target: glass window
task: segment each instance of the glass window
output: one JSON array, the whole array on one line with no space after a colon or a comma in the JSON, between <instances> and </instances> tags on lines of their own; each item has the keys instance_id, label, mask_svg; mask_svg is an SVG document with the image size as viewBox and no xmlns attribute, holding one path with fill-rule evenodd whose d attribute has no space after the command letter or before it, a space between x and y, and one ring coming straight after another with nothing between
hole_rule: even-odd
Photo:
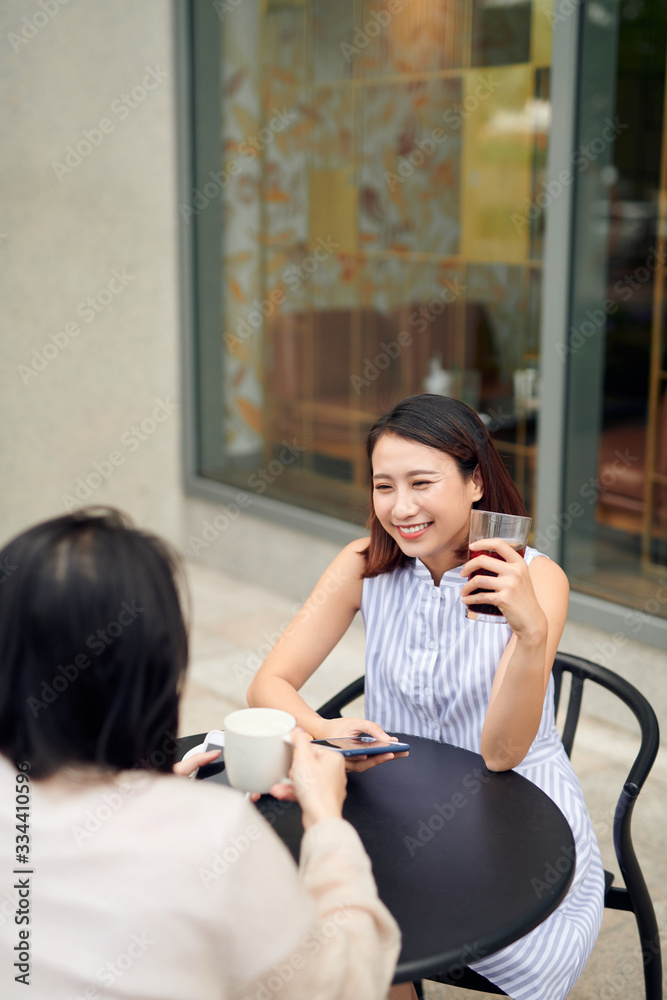
<instances>
[{"instance_id":1,"label":"glass window","mask_svg":"<svg viewBox=\"0 0 667 1000\"><path fill-rule=\"evenodd\" d=\"M360 524L365 520L368 482L363 437L378 416L401 397L423 391L443 392L465 400L483 415L530 509L534 507L543 213L535 208L544 177L549 119L550 5L543 0L410 0L218 0L213 4L193 4L195 158L193 199L180 211L196 232L197 266L198 472L204 477Z\"/></svg>"},{"instance_id":2,"label":"glass window","mask_svg":"<svg viewBox=\"0 0 667 1000\"><path fill-rule=\"evenodd\" d=\"M667 133L665 125L665 56L667 44L667 8L662 2L626 1L591 5L583 22L582 83L580 92L572 314L568 333L560 347L561 359L569 368L566 488L566 505L573 525L564 534L564 565L573 586L580 591L667 618L667 338L665 332L665 303L667 211Z\"/></svg>"}]
</instances>

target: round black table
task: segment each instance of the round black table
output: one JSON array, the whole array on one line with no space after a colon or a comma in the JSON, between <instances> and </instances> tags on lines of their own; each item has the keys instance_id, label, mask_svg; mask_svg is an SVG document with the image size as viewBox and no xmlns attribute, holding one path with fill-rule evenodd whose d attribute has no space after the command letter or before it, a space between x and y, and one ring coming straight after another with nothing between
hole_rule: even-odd
<instances>
[{"instance_id":1,"label":"round black table","mask_svg":"<svg viewBox=\"0 0 667 1000\"><path fill-rule=\"evenodd\" d=\"M453 746L401 733L394 734L411 745L410 755L361 773L349 773L344 816L357 830L371 860L379 895L400 925L403 944L394 981L418 980L441 972L456 976L458 969L496 951L527 933L552 913L566 893L574 873L575 848L570 827L555 803L530 781L513 772L488 772L480 755ZM302 833L300 806L263 796L256 804L297 860ZM179 756L204 739L201 735L179 740Z\"/></svg>"}]
</instances>

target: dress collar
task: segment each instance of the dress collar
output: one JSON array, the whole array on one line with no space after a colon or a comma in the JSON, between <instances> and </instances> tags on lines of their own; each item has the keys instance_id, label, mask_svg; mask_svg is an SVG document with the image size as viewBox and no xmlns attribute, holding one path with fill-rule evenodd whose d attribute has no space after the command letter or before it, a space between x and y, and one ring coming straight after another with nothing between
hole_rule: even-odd
<instances>
[{"instance_id":1,"label":"dress collar","mask_svg":"<svg viewBox=\"0 0 667 1000\"><path fill-rule=\"evenodd\" d=\"M443 575L439 585L439 589L444 589L448 587L461 587L465 582L465 578L459 574L463 564L461 564L446 571ZM412 562L412 572L419 580L433 587L433 583L430 571L419 558L415 558Z\"/></svg>"}]
</instances>

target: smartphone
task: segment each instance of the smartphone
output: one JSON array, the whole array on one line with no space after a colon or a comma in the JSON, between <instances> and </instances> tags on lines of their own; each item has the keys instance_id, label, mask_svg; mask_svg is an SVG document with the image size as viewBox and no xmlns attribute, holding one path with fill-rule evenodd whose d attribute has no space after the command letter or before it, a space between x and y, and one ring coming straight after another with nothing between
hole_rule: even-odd
<instances>
[{"instance_id":1,"label":"smartphone","mask_svg":"<svg viewBox=\"0 0 667 1000\"><path fill-rule=\"evenodd\" d=\"M220 777L223 773L225 769L224 758L224 732L214 730L208 733L204 741L203 751L217 750L221 751L220 756L208 764L202 766L196 771L195 778L198 779L215 778L225 784L228 784L226 776Z\"/></svg>"},{"instance_id":2,"label":"smartphone","mask_svg":"<svg viewBox=\"0 0 667 1000\"><path fill-rule=\"evenodd\" d=\"M340 752L345 756L374 755L391 752L396 753L409 751L410 747L407 743L397 743L380 741L372 737L362 735L356 737L325 739L311 741L316 745L324 746Z\"/></svg>"}]
</instances>

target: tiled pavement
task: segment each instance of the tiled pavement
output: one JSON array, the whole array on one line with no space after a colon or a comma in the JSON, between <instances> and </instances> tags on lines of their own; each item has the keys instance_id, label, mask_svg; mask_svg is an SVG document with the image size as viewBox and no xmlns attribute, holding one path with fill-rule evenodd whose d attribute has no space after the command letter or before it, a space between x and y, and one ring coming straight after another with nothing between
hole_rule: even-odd
<instances>
[{"instance_id":1,"label":"tiled pavement","mask_svg":"<svg viewBox=\"0 0 667 1000\"><path fill-rule=\"evenodd\" d=\"M187 572L192 604L190 669L182 704L180 735L197 733L221 727L227 712L245 705L245 691L257 667L298 607L293 599L194 563L188 563ZM606 869L617 871L611 838L611 824L615 803L637 747L636 737L626 729L584 716L579 725L573 760L582 784L600 844ZM642 964L633 914L606 910L599 940L583 975L569 996L573 1000L640 1000L644 996ZM637 804L633 819L633 839L655 906L663 943L663 952L667 954L667 850L667 763L661 753ZM301 692L314 708L363 672L364 640L362 621L355 621L345 637ZM426 983L425 1000L474 1000L488 995Z\"/></svg>"}]
</instances>

